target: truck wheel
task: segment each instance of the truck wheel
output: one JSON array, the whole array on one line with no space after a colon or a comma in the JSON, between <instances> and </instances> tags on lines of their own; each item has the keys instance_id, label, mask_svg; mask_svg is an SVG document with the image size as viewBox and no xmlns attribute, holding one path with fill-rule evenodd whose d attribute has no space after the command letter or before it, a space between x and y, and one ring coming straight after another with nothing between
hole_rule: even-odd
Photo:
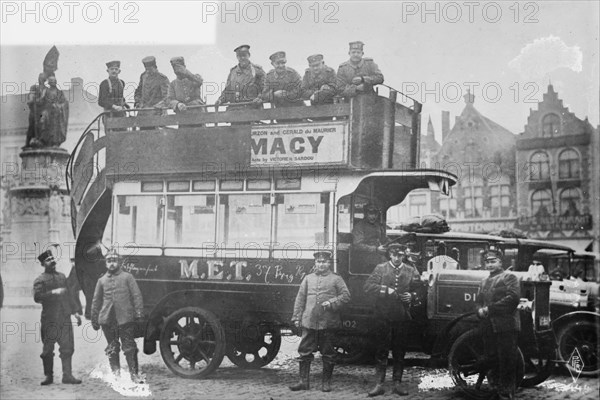
<instances>
[{"instance_id":1,"label":"truck wheel","mask_svg":"<svg viewBox=\"0 0 600 400\"><path fill-rule=\"evenodd\" d=\"M186 378L204 378L218 368L222 361L224 355L226 342L223 327L215 315L209 311L194 307L186 307L173 312L165 321L160 337L160 349L162 358L169 369L177 375Z\"/></svg>"},{"instance_id":2,"label":"truck wheel","mask_svg":"<svg viewBox=\"0 0 600 400\"><path fill-rule=\"evenodd\" d=\"M355 364L367 360L369 356L373 356L373 352L370 346L366 343L365 339L357 337L339 337L333 345L336 352L336 362L343 364Z\"/></svg>"},{"instance_id":3,"label":"truck wheel","mask_svg":"<svg viewBox=\"0 0 600 400\"><path fill-rule=\"evenodd\" d=\"M600 344L598 336L598 325L591 321L585 320L574 320L559 329L557 336L558 350L559 359L564 362L567 368L573 373L577 373L575 366L568 362L576 348L581 358L582 366L580 376L593 377L600 375Z\"/></svg>"},{"instance_id":4,"label":"truck wheel","mask_svg":"<svg viewBox=\"0 0 600 400\"><path fill-rule=\"evenodd\" d=\"M258 326L254 332L245 330L240 333L241 337L236 337L232 343L228 342L227 350L226 354L229 360L240 368L251 369L257 369L267 365L276 357L281 345L281 336L280 329L267 326Z\"/></svg>"},{"instance_id":5,"label":"truck wheel","mask_svg":"<svg viewBox=\"0 0 600 400\"><path fill-rule=\"evenodd\" d=\"M497 395L489 383L488 376L490 369L490 361L484 354L483 338L477 329L472 329L459 336L452 346L449 355L449 371L453 381L463 392L468 398L476 400L485 400L493 398ZM516 385L519 386L523 377L524 365L522 353L519 348L518 353L516 373L517 377Z\"/></svg>"}]
</instances>

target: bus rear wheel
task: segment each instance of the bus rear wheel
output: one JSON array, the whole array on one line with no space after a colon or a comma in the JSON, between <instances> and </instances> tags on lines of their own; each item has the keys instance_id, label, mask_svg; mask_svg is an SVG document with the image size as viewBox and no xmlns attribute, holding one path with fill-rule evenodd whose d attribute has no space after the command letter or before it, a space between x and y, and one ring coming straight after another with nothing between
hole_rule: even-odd
<instances>
[{"instance_id":1,"label":"bus rear wheel","mask_svg":"<svg viewBox=\"0 0 600 400\"><path fill-rule=\"evenodd\" d=\"M279 351L281 344L281 333L279 328L262 325L255 325L236 332L233 340L228 340L228 344L226 354L229 360L237 366L246 369L258 369L263 367L270 363L275 358Z\"/></svg>"},{"instance_id":2,"label":"bus rear wheel","mask_svg":"<svg viewBox=\"0 0 600 400\"><path fill-rule=\"evenodd\" d=\"M186 307L176 311L167 317L160 335L160 349L163 360L169 369L175 374L184 378L204 378L218 368L224 357L226 343L224 330L217 317L209 311L194 307Z\"/></svg>"},{"instance_id":3,"label":"bus rear wheel","mask_svg":"<svg viewBox=\"0 0 600 400\"><path fill-rule=\"evenodd\" d=\"M600 344L598 336L598 324L588 320L573 320L568 323L558 331L557 338L559 358L572 373L588 377L595 377L600 375ZM574 363L573 358L578 355L580 363Z\"/></svg>"}]
</instances>

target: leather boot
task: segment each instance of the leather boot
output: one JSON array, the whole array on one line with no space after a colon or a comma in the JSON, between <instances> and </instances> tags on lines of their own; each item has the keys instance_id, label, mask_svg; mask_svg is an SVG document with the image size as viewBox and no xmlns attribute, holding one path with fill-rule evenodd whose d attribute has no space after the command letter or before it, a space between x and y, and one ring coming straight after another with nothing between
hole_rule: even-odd
<instances>
[{"instance_id":1,"label":"leather boot","mask_svg":"<svg viewBox=\"0 0 600 400\"><path fill-rule=\"evenodd\" d=\"M398 395L405 396L409 394L408 389L406 385L402 383L403 370L404 362L402 361L395 361L393 368L393 375L394 387L393 392Z\"/></svg>"},{"instance_id":2,"label":"leather boot","mask_svg":"<svg viewBox=\"0 0 600 400\"><path fill-rule=\"evenodd\" d=\"M334 363L332 362L323 360L323 365L322 386L322 391L325 392L330 392L331 390L331 380L334 367Z\"/></svg>"},{"instance_id":3,"label":"leather boot","mask_svg":"<svg viewBox=\"0 0 600 400\"><path fill-rule=\"evenodd\" d=\"M111 370L115 376L120 376L120 358L119 353L115 353L117 354L111 354L109 357L109 363Z\"/></svg>"},{"instance_id":4,"label":"leather boot","mask_svg":"<svg viewBox=\"0 0 600 400\"><path fill-rule=\"evenodd\" d=\"M132 382L137 383L142 383L142 380L140 378L138 373L139 371L137 352L136 351L132 351L132 352L125 354L126 359L128 366Z\"/></svg>"},{"instance_id":5,"label":"leather boot","mask_svg":"<svg viewBox=\"0 0 600 400\"><path fill-rule=\"evenodd\" d=\"M383 385L385 378L386 373L386 369L387 359L385 364L379 363L376 367L376 384L374 388L368 393L368 397L373 397L381 395L385 393L384 385Z\"/></svg>"},{"instance_id":6,"label":"leather boot","mask_svg":"<svg viewBox=\"0 0 600 400\"><path fill-rule=\"evenodd\" d=\"M297 384L289 386L289 389L293 391L309 390L310 386L310 370L311 360L301 360L299 364L300 381Z\"/></svg>"},{"instance_id":7,"label":"leather boot","mask_svg":"<svg viewBox=\"0 0 600 400\"><path fill-rule=\"evenodd\" d=\"M62 383L67 384L80 384L83 382L72 375L72 368L71 363L72 359L70 355L69 357L62 358L62 364L63 374Z\"/></svg>"},{"instance_id":8,"label":"leather boot","mask_svg":"<svg viewBox=\"0 0 600 400\"><path fill-rule=\"evenodd\" d=\"M53 383L53 358L47 357L46 358L42 358L45 378L41 383L41 385L49 385Z\"/></svg>"}]
</instances>

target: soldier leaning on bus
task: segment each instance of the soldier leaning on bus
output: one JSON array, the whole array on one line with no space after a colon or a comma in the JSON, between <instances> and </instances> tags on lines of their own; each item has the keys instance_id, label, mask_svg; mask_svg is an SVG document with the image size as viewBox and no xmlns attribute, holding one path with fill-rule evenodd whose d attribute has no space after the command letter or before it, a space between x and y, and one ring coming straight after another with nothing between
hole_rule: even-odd
<instances>
[{"instance_id":1,"label":"soldier leaning on bus","mask_svg":"<svg viewBox=\"0 0 600 400\"><path fill-rule=\"evenodd\" d=\"M176 79L170 82L168 90L167 101L168 105L177 113L186 111L188 106L193 106L204 105L204 102L201 98L201 88L203 81L201 75L192 73L186 68L184 58L180 56L171 58L170 62L176 75Z\"/></svg>"},{"instance_id":2,"label":"soldier leaning on bus","mask_svg":"<svg viewBox=\"0 0 600 400\"><path fill-rule=\"evenodd\" d=\"M293 391L306 390L310 389L310 366L314 357L313 353L318 350L321 352L323 363L322 392L331 392L331 381L334 365L335 351L333 347L333 329L338 328L341 322L339 309L350 300L350 293L344 281L341 277L330 270L332 259L332 253L328 251L314 252L315 262L314 272L307 275L301 283L295 302L292 320L295 326L302 329L302 338L298 348L299 358L300 382L289 387Z\"/></svg>"},{"instance_id":3,"label":"soldier leaning on bus","mask_svg":"<svg viewBox=\"0 0 600 400\"><path fill-rule=\"evenodd\" d=\"M134 108L155 108L158 110L146 112L142 112L141 115L162 115L162 108L167 106L166 102L168 93L169 83L169 79L163 74L158 71L155 57L149 56L142 59L145 70L140 76L140 81L138 86L135 91L134 97L135 101Z\"/></svg>"},{"instance_id":4,"label":"soldier leaning on bus","mask_svg":"<svg viewBox=\"0 0 600 400\"><path fill-rule=\"evenodd\" d=\"M101 82L99 89L98 104L106 111L112 111L112 116L119 117L125 116L124 109L128 109L130 108L124 97L124 88L125 84L123 80L119 79L119 75L121 71L120 66L120 61L115 60L106 63L108 75L108 78Z\"/></svg>"},{"instance_id":5,"label":"soldier leaning on bus","mask_svg":"<svg viewBox=\"0 0 600 400\"><path fill-rule=\"evenodd\" d=\"M265 72L261 66L250 62L250 45L242 45L234 49L238 61L237 65L231 68L227 80L226 87L214 105L226 104L245 103L252 102L254 106L259 106L262 102L261 95L264 88L265 76Z\"/></svg>"},{"instance_id":6,"label":"soldier leaning on bus","mask_svg":"<svg viewBox=\"0 0 600 400\"><path fill-rule=\"evenodd\" d=\"M101 326L108 343L106 350L111 369L116 376L120 373L120 338L132 381L139 382L137 346L134 340L136 321L143 318L143 302L141 292L133 276L127 272L121 270L119 263L118 255L115 250L111 249L106 256L107 272L98 281L96 285L92 303L92 326L97 331Z\"/></svg>"},{"instance_id":7,"label":"soldier leaning on bus","mask_svg":"<svg viewBox=\"0 0 600 400\"><path fill-rule=\"evenodd\" d=\"M407 387L402 381L408 329L408 322L412 319L409 310L411 303L417 300L415 291L419 285L419 275L416 269L410 265L408 258L414 254L409 245L394 242L387 245L388 262L377 265L365 283L364 290L367 294L375 298L375 308L378 319L376 361L376 386L368 393L369 397L381 395L385 393L383 385L385 379L389 350L392 349L394 393L402 396L408 395Z\"/></svg>"},{"instance_id":8,"label":"soldier leaning on bus","mask_svg":"<svg viewBox=\"0 0 600 400\"><path fill-rule=\"evenodd\" d=\"M516 387L517 347L517 340L520 329L520 319L517 309L520 299L520 286L518 278L509 272L504 271L502 261L502 252L492 249L487 251L484 257L485 269L490 271L490 275L482 281L477 298L480 307L477 312L477 316L481 319L480 326L483 336L486 355L498 361L488 378L492 387L497 390L499 399L514 399Z\"/></svg>"},{"instance_id":9,"label":"soldier leaning on bus","mask_svg":"<svg viewBox=\"0 0 600 400\"><path fill-rule=\"evenodd\" d=\"M268 72L265 79L265 86L261 96L263 101L272 103L276 107L282 107L303 106L304 104L301 95L301 77L295 70L286 66L287 61L286 56L286 52L279 51L272 54L270 58L273 69Z\"/></svg>"},{"instance_id":10,"label":"soldier leaning on bus","mask_svg":"<svg viewBox=\"0 0 600 400\"><path fill-rule=\"evenodd\" d=\"M75 378L72 374L72 357L74 350L74 341L73 328L70 315L74 314L77 320L78 326L81 325L81 315L77 313L77 309L67 285L67 279L64 274L56 271L56 261L51 251L45 251L37 257L46 270L34 280L34 302L42 304L41 325L41 336L43 344L43 351L40 357L42 358L45 378L40 385L48 385L53 383L53 372L54 350L55 343L58 343L63 372L62 384L80 384L81 380Z\"/></svg>"},{"instance_id":11,"label":"soldier leaning on bus","mask_svg":"<svg viewBox=\"0 0 600 400\"><path fill-rule=\"evenodd\" d=\"M311 100L311 104L322 104L333 103L333 98L336 94L337 80L335 71L324 63L324 57L320 54L316 54L308 57L309 68L306 69L301 86L303 100Z\"/></svg>"},{"instance_id":12,"label":"soldier leaning on bus","mask_svg":"<svg viewBox=\"0 0 600 400\"><path fill-rule=\"evenodd\" d=\"M363 58L364 53L363 50L364 43L359 41L349 42L349 53L350 59L339 66L337 73L337 77L342 86L340 87L341 95L345 97L352 97L362 93L373 93L373 85L384 83L384 78L379 68L372 58Z\"/></svg>"}]
</instances>

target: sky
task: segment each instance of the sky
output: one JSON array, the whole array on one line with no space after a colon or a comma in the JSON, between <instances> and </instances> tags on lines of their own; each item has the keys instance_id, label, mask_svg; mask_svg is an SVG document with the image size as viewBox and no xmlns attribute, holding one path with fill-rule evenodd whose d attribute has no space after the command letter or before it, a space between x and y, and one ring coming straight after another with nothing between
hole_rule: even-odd
<instances>
[{"instance_id":1,"label":"sky","mask_svg":"<svg viewBox=\"0 0 600 400\"><path fill-rule=\"evenodd\" d=\"M592 126L598 126L600 109L599 58L599 1L589 1L403 2L379 1L319 2L142 2L32 2L2 1L2 23L0 27L0 78L2 95L25 92L37 79L44 57L53 44L60 52L57 75L60 86L66 90L71 77L82 77L89 92L95 93L101 81L107 77L105 62L116 59L121 61L121 78L127 83L131 97L143 68L141 58L150 55L156 56L159 70L173 80L174 75L168 59L184 55L188 69L203 76L206 96L210 104L216 99L231 67L236 64L234 48L241 44L250 44L253 62L271 70L269 55L282 49L287 52L288 65L303 75L309 54L322 53L327 64L335 69L348 58L348 42L358 40L365 42L365 57L373 58L384 74L386 84L423 103L423 128L431 115L438 140L441 136L441 111L449 110L452 122L464 107L463 97L469 87L475 95L475 108L515 134L522 133L530 109L535 109L550 81L566 106L580 118L588 117Z\"/></svg>"}]
</instances>

